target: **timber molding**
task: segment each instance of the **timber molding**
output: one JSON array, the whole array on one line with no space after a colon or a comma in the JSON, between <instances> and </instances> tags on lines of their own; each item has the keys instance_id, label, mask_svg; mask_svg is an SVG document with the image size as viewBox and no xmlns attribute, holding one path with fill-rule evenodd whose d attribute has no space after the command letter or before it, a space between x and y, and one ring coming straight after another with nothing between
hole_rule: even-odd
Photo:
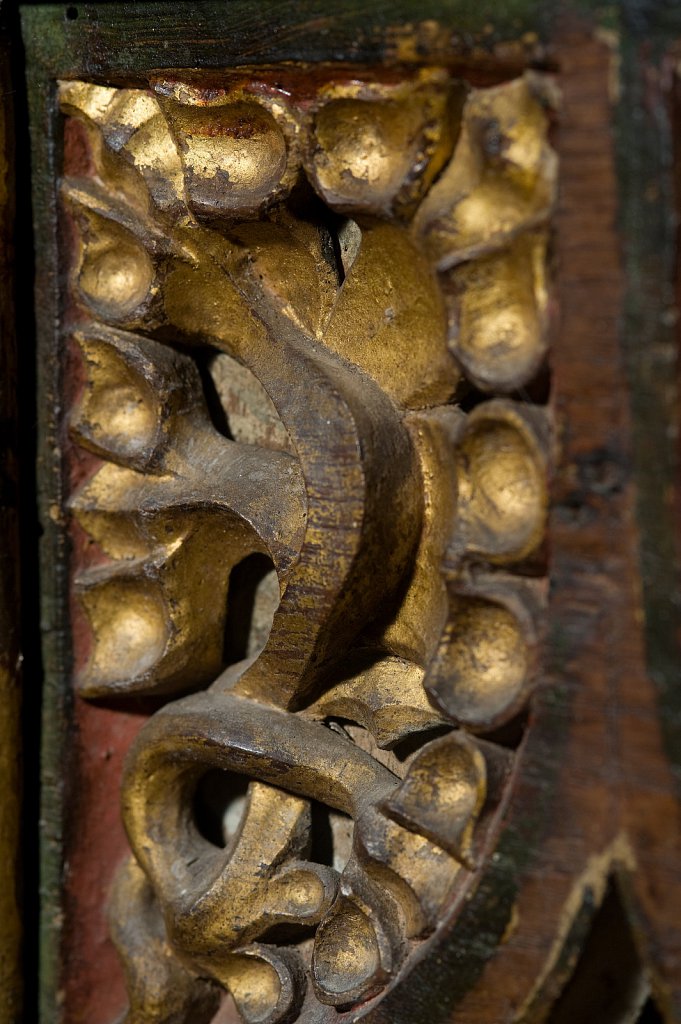
<instances>
[{"instance_id":1,"label":"timber molding","mask_svg":"<svg viewBox=\"0 0 681 1024\"><path fill-rule=\"evenodd\" d=\"M521 713L540 668L536 654L547 588L540 552L546 520L549 429L544 408L506 396L534 381L547 345L547 245L557 163L547 137L554 92L547 76L529 73L497 86L471 88L439 67L400 76L282 69L152 77L144 90L62 81L58 100L66 121L61 197L72 252L63 329L73 351L72 378L81 379L68 413L75 481L67 501L72 532L76 683L82 699L163 699L128 753L122 786L123 816L134 857L119 871L111 906L111 932L127 968L131 1022L210 1021L228 990L245 1022L322 1021L367 1014L472 881L500 813L519 752L492 736ZM252 618L236 655L224 641L241 600L233 582L251 566ZM217 836L201 828L199 803L213 786L224 801ZM219 412L210 410L197 354Z\"/></svg>"},{"instance_id":2,"label":"timber molding","mask_svg":"<svg viewBox=\"0 0 681 1024\"><path fill-rule=\"evenodd\" d=\"M46 1023L338 1024L559 1024L590 1019L617 989L620 1017L673 1023L681 1012L679 810L673 763L678 734L678 646L668 624L678 587L678 542L671 519L674 321L662 298L674 255L658 236L674 217L667 178L669 70L657 49L638 55L639 29L622 14L621 35L562 4L507 4L492 25L481 4L347 0L336 14L321 3L50 4L23 10L31 111L36 239L44 682L41 1019Z\"/></svg>"}]
</instances>

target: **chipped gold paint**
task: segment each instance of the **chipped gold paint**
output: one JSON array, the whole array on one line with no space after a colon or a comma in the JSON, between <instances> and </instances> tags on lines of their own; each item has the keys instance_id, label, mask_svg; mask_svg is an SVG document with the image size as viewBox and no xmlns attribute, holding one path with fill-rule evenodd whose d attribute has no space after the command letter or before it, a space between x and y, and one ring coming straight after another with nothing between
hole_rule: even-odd
<instances>
[{"instance_id":1,"label":"chipped gold paint","mask_svg":"<svg viewBox=\"0 0 681 1024\"><path fill-rule=\"evenodd\" d=\"M445 292L448 307L450 348L470 379L483 391L510 391L534 376L546 351L547 290L546 283L546 232L523 234L505 249L451 268L446 277Z\"/></svg>"},{"instance_id":2,"label":"chipped gold paint","mask_svg":"<svg viewBox=\"0 0 681 1024\"><path fill-rule=\"evenodd\" d=\"M94 169L62 187L78 235L69 288L81 314L73 339L82 354L85 385L69 421L73 440L100 459L93 473L70 497L70 510L102 555L73 579L92 640L78 682L84 697L177 696L150 719L127 757L122 811L134 858L120 871L111 906L111 929L127 970L131 1023L210 1022L222 989L230 991L244 1022L332 1021L339 1010L381 998L412 948L434 931L455 888L476 865L478 831L489 828L488 772L516 756L469 734L502 723L518 710L532 686L537 593L512 570L543 543L548 442L541 412L495 397L466 415L456 402L471 382L495 395L515 390L535 374L546 348L546 225L553 197L556 161L547 141L549 90L542 76L528 76L491 89L467 90L441 68L424 68L395 83L372 76L321 80L301 98L261 77L226 75L219 88L195 75L155 76L148 89L118 89L75 82L61 84L61 109L82 124ZM223 642L240 566L252 554L268 556L279 602L266 635L231 665ZM196 788L210 770L249 787L225 813L223 847L200 834L192 809ZM311 851L312 800L328 814L332 858L319 864ZM196 346L210 353L208 367L228 430L218 429L193 357Z\"/></svg>"},{"instance_id":3,"label":"chipped gold paint","mask_svg":"<svg viewBox=\"0 0 681 1024\"><path fill-rule=\"evenodd\" d=\"M517 234L545 222L553 204L556 175L556 156L548 141L548 121L545 106L552 102L541 77L527 72L523 77L501 86L472 92L465 103L455 159L451 161L419 208L414 221L416 231L425 235L428 252L441 270L501 248Z\"/></svg>"}]
</instances>

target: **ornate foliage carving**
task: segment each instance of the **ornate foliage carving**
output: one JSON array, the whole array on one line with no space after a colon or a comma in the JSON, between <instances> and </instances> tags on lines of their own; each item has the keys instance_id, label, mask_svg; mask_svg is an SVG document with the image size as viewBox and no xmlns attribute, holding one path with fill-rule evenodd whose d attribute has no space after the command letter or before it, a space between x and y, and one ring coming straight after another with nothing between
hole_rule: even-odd
<instances>
[{"instance_id":1,"label":"ornate foliage carving","mask_svg":"<svg viewBox=\"0 0 681 1024\"><path fill-rule=\"evenodd\" d=\"M401 79L281 70L151 78L147 90L64 82L59 91L71 161L62 186L65 215L75 238L65 321L84 379L69 416L80 466L70 503L81 559L74 567L75 616L84 616L77 686L86 699L149 698L162 702L129 753L123 784L123 814L134 857L121 870L111 902L111 925L129 980L130 1023L209 1022L227 989L246 1023L354 1019L370 1008L472 880L489 844L518 750L500 740L499 728L517 718L534 683L545 586L541 553L546 503L547 435L543 409L517 397L536 376L546 353L546 252L556 164L547 138L550 83L533 74L489 89L466 89L437 68ZM216 835L202 819L201 801L222 793Z\"/></svg>"}]
</instances>

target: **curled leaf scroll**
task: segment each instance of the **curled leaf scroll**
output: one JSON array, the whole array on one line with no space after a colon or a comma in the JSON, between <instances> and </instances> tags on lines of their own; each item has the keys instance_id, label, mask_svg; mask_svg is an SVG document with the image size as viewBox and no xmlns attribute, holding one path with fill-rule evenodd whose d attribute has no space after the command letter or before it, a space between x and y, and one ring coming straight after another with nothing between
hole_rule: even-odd
<instances>
[{"instance_id":1,"label":"curled leaf scroll","mask_svg":"<svg viewBox=\"0 0 681 1024\"><path fill-rule=\"evenodd\" d=\"M111 895L111 929L128 977L130 1024L208 1023L228 991L246 1024L357 1019L380 998L473 876L486 847L517 752L494 741L494 731L519 713L533 684L544 587L541 553L546 503L547 434L542 407L508 397L533 381L544 358L547 320L546 250L556 162L547 138L551 92L547 79L532 74L489 89L468 89L436 67L384 82L376 74L317 77L286 89L277 70L150 77L147 88L119 88L72 81L59 86L68 144L79 155L61 181L64 208L76 241L69 273L66 335L79 352L84 381L68 421L74 444L91 455L90 471L70 495L70 513L97 553L72 578L90 640L75 684L85 699L150 698L161 702L128 754L122 789L123 815L132 851ZM198 793L214 778L223 780L222 835L207 837L196 816ZM249 584L250 634L239 646L227 643L246 566L258 567ZM329 843L319 850L320 820Z\"/></svg>"}]
</instances>

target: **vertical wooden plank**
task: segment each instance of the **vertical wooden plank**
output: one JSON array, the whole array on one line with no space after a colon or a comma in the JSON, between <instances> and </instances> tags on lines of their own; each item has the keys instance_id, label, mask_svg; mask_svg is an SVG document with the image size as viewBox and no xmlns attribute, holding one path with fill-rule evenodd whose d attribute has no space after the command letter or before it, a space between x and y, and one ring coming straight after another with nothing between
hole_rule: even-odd
<instances>
[{"instance_id":1,"label":"vertical wooden plank","mask_svg":"<svg viewBox=\"0 0 681 1024\"><path fill-rule=\"evenodd\" d=\"M19 898L19 858L21 797L20 764L20 739L21 659L19 617L19 568L17 415L18 411L16 338L14 326L13 275L14 184L13 163L13 124L9 42L4 33L0 38L0 788L2 795L0 802L0 1023L7 1024L20 1020L21 1010L21 924Z\"/></svg>"}]
</instances>

